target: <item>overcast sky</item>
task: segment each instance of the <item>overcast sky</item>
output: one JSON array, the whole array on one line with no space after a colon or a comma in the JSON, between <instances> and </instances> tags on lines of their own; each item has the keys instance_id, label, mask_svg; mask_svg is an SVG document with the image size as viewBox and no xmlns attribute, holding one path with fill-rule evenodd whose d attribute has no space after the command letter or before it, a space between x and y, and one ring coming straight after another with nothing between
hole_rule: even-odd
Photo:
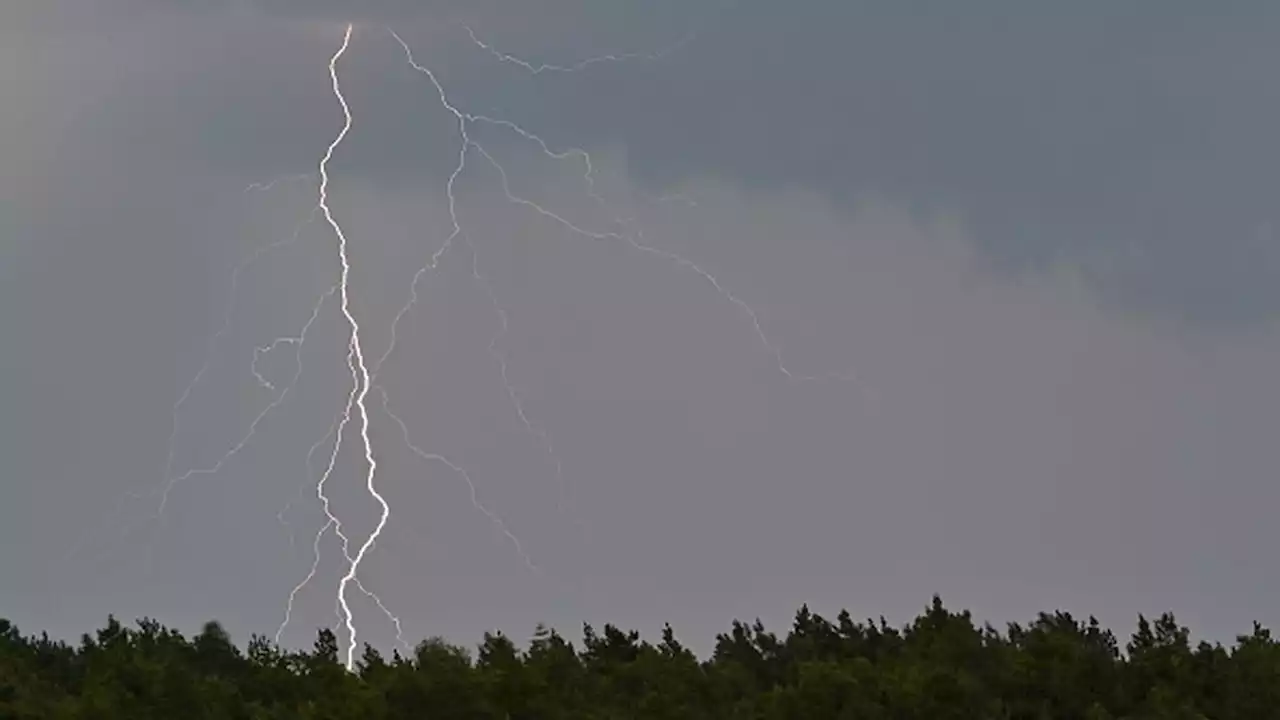
<instances>
[{"instance_id":1,"label":"overcast sky","mask_svg":"<svg viewBox=\"0 0 1280 720\"><path fill-rule=\"evenodd\" d=\"M391 506L390 521L358 576L399 618L410 642L432 634L469 644L494 627L523 639L542 621L574 634L583 620L655 632L665 621L701 650L736 617L784 627L802 601L819 613L911 619L933 594L997 623L1060 607L1130 631L1137 614L1173 610L1201 636L1227 640L1256 620L1276 625L1280 404L1280 244L1277 240L1280 10L1260 3L1114 3L936 2L541 0L517 3L124 0L113 4L60 0L0 7L0 578L0 612L25 628L72 636L117 616L151 616L188 630L217 617L239 638L277 631L290 591L307 573L324 516L313 487L332 450L322 443L349 391L348 331L332 289L340 271L335 233L315 215L319 160L344 123L327 69L350 20L358 25L336 69L354 122L330 163L330 206L349 239L351 305L370 361L383 356L415 276L451 234L446 184L461 151L457 122L387 29L395 29L460 110L509 121L545 140L550 153L590 152L593 185L579 153L554 157L510 128L477 121L454 194L463 236L425 273L378 380L414 445L468 471L478 504L506 524L529 562L474 502L464 476L413 452L375 390L368 399L378 484ZM376 526L357 433L347 432L328 484L335 512L357 546ZM308 644L316 626L332 624L342 548L326 534L315 579L298 593L285 644ZM351 592L360 638L390 648L395 631L376 606Z\"/></svg>"}]
</instances>

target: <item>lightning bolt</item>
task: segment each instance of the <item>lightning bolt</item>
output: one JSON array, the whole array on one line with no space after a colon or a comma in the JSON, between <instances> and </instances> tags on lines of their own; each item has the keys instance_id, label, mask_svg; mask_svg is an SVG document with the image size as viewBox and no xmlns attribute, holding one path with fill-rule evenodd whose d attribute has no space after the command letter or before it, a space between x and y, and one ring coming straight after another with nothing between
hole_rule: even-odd
<instances>
[{"instance_id":1,"label":"lightning bolt","mask_svg":"<svg viewBox=\"0 0 1280 720\"><path fill-rule=\"evenodd\" d=\"M341 540L349 569L339 584L338 603L347 632L346 664L352 668L357 635L345 588L354 581L400 629L400 622L376 595L358 583L359 565L388 522L389 507L374 485L376 463L368 436L369 415L365 400L372 389L381 395L383 412L399 426L404 444L421 459L442 464L466 481L473 506L487 517L499 532L512 544L530 571L540 571L517 536L508 528L503 520L480 502L476 485L466 469L438 453L427 452L414 443L406 423L391 409L386 389L377 383L384 366L397 347L399 326L420 300L416 289L425 273L436 270L460 236L472 251L472 276L488 296L500 321L500 328L491 339L488 350L499 367L500 378L519 419L527 431L538 439L554 463L563 494L563 467L546 432L533 423L527 413L522 398L509 377L505 356L497 350L497 344L509 328L509 318L490 282L480 273L478 254L459 218L455 188L457 180L466 170L469 151L475 151L497 171L505 198L588 239L621 241L638 250L696 273L718 293L746 314L759 341L773 355L779 372L790 380L814 380L820 377L796 375L784 363L781 349L768 338L756 311L700 265L678 254L646 244L639 228L630 234L586 229L536 202L520 196L512 190L506 169L489 151L469 134L469 126L478 123L505 129L538 146L544 156L554 161L575 159L581 163L585 193L606 210L610 204L596 191L592 155L580 148L555 151L542 137L509 120L466 112L454 105L434 71L416 61L409 44L391 28L386 29L401 47L410 66L429 80L442 107L455 118L460 139L457 161L445 184L451 229L444 241L410 280L409 298L392 319L388 347L367 369L359 342L359 326L346 307L348 265L345 234L333 219L327 203L328 161L351 127L351 113L341 93L335 66L350 45L350 25L340 48L330 61L330 73L335 97L342 106L346 123L321 160L321 207L339 242L343 265L343 309L353 332L347 360L353 379L347 404L338 422L335 442L328 467L316 486L327 520L313 541L313 563L306 577L291 593L280 635L288 621L294 595L314 577L319 560L319 542L330 527ZM366 488L382 507L377 527L352 558L341 521L330 510L324 489L335 463L343 430L349 422L353 406L359 410L367 467ZM548 70L574 72L595 63L637 57L657 58L666 53L642 56L602 56L570 66L533 65L484 44L468 27L472 40L483 49L536 74ZM657 200L680 199L693 206L694 202L675 194ZM614 214L615 225L626 226L630 221Z\"/></svg>"},{"instance_id":2,"label":"lightning bolt","mask_svg":"<svg viewBox=\"0 0 1280 720\"><path fill-rule=\"evenodd\" d=\"M442 107L455 118L459 141L457 159L445 185L450 226L446 237L410 279L408 297L390 322L390 339L383 353L370 362L351 302L351 261L348 236L330 208L330 163L353 127L353 113L342 90L338 68L351 45L355 24L347 24L340 45L328 60L329 87L344 116L341 128L322 153L316 173L286 176L246 187L244 192L269 190L279 184L318 177L317 202L292 236L260 247L234 267L223 323L207 342L204 362L175 402L166 458L165 480L156 517L162 519L173 488L194 476L217 474L253 439L264 419L285 402L302 373L302 349L326 302L336 295L348 332L346 363L351 379L341 406L325 434L306 453L304 486L276 515L294 546L294 534L285 517L305 486L312 486L325 520L312 538L310 568L289 593L275 637L277 645L293 619L296 598L318 575L323 540L330 532L339 542L345 565L334 599L334 611L345 636L344 665L353 670L359 634L349 599L351 585L375 604L394 626L397 641L408 651L400 619L360 578L360 569L390 522L391 506L377 488L378 461L370 431L369 393L377 392L383 415L397 425L401 441L419 460L443 466L467 485L472 505L514 549L528 570L541 576L543 572L505 521L483 503L471 472L445 454L427 451L415 443L407 423L394 411L381 376L397 347L399 326L419 303L418 286L425 274L435 271L460 240L471 253L471 279L485 292L499 321L487 347L516 418L553 463L563 511L566 493L564 466L546 430L533 419L509 373L508 358L499 345L510 329L510 318L490 280L481 272L479 253L461 219L455 189L473 154L495 169L504 199L587 240L624 243L633 250L693 274L744 315L758 341L786 380L847 379L847 375L808 376L795 373L785 364L781 348L769 338L757 312L703 266L683 256L651 244L633 218L624 218L597 189L592 155L581 148L555 149L539 135L510 120L467 112L454 104L436 74L416 59L408 43L390 27L386 30L402 49L408 66L428 79ZM175 448L181 411L209 369L216 346L230 328L240 274L266 253L293 243L319 213L336 240L340 271L337 281L317 299L301 331L255 347L249 369L258 386L271 393L272 399L255 417L241 437L213 465L174 474ZM585 228L560 213L515 192L505 166L470 133L477 124L510 133L535 146L549 160L580 165L583 192L613 220L611 230ZM328 490L348 428L354 424L363 450L363 486L378 507L378 522L358 546L332 506ZM473 45L501 62L519 67L530 74L579 72L599 63L661 59L694 39L693 33L661 52L600 55L569 65L535 64L496 49L464 25ZM258 369L260 359L287 345L294 353L294 372L279 388ZM657 203L678 201L695 208L695 201L675 193L652 199ZM328 462L316 480L313 459L328 446Z\"/></svg>"},{"instance_id":3,"label":"lightning bolt","mask_svg":"<svg viewBox=\"0 0 1280 720\"><path fill-rule=\"evenodd\" d=\"M337 597L347 632L346 666L353 669L358 633L347 597L347 588L353 581L374 600L383 611L391 615L379 597L365 589L356 578L362 561L376 542L389 519L390 509L384 497L378 492L375 482L377 463L369 433L369 415L365 401L371 386L371 378L361 340L361 327L350 309L350 260L348 256L348 240L340 225L334 218L328 203L328 165L336 149L342 142L352 127L352 113L342 92L337 71L337 64L349 47L354 25L348 23L340 47L331 58L328 65L333 94L342 108L344 119L343 127L327 148L319 164L320 183L318 205L338 241L338 252L341 263L340 291L341 311L350 328L348 365L353 377L352 389L338 425L332 458L336 458L345 427L350 423L353 406L359 412L360 432L366 466L365 486L380 508L378 523L349 561L347 571L339 581ZM318 486L320 494L335 464L332 460ZM336 522L325 499L325 510L331 521ZM399 619L391 616L398 629ZM344 537L344 556L347 549Z\"/></svg>"}]
</instances>

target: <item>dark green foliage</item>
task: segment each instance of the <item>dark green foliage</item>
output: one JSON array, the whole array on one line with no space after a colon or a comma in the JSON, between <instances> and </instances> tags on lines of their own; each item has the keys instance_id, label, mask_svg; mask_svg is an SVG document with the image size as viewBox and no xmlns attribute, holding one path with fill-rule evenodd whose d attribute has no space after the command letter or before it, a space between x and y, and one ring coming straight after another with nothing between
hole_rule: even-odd
<instances>
[{"instance_id":1,"label":"dark green foliage","mask_svg":"<svg viewBox=\"0 0 1280 720\"><path fill-rule=\"evenodd\" d=\"M1125 646L1092 618L1082 623L1066 613L1042 614L1027 626L1012 624L1004 631L976 626L968 612L949 612L937 597L917 619L900 629L882 620L857 623L844 611L832 623L802 607L785 638L766 630L761 623L733 623L708 660L700 661L666 627L656 645L614 626L586 627L580 649L542 626L525 649L501 634L486 634L474 654L436 639L420 643L410 657L384 656L366 645L354 673L340 666L339 637L321 629L310 652L286 652L258 635L242 651L215 621L189 639L146 618L130 629L109 616L106 625L74 646L41 636L23 636L8 622L0 619L0 720L68 719L351 720L613 720L627 718L665 720L1250 720L1280 719L1280 644L1259 625L1229 648L1204 642L1192 647L1187 631L1170 615L1140 620Z\"/></svg>"}]
</instances>

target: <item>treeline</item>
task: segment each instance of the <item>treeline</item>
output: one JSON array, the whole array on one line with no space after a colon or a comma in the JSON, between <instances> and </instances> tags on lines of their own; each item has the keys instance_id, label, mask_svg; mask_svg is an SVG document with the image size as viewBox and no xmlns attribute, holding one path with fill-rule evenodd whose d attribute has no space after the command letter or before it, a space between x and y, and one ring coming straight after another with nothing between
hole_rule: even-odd
<instances>
[{"instance_id":1,"label":"treeline","mask_svg":"<svg viewBox=\"0 0 1280 720\"><path fill-rule=\"evenodd\" d=\"M486 635L474 653L438 640L425 641L409 656L386 657L366 645L354 673L342 667L337 637L322 629L311 651L286 651L257 636L242 651L213 621L191 639L147 619L128 629L114 619L75 645L20 633L12 624L0 619L0 719L353 719L545 719L780 720L1185 719L1200 718L1254 720L1280 717L1280 646L1258 625L1231 646L1189 642L1188 631L1169 614L1152 621L1142 618L1125 644L1092 618L1082 622L1065 613L1043 614L1028 625L1011 624L1003 630L975 625L969 613L948 611L937 598L919 617L902 628L883 621L855 622L846 611L831 622L802 607L785 637L769 632L759 623L734 623L706 660L699 660L667 627L656 644L607 624L601 631L586 626L581 647L544 628L523 649L501 634Z\"/></svg>"}]
</instances>

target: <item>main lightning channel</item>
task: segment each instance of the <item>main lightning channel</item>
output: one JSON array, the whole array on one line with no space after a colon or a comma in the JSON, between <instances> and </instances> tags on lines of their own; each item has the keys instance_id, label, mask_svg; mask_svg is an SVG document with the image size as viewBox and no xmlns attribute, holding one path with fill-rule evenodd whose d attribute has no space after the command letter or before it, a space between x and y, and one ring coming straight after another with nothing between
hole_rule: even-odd
<instances>
[{"instance_id":1,"label":"main lightning channel","mask_svg":"<svg viewBox=\"0 0 1280 720\"><path fill-rule=\"evenodd\" d=\"M334 218L328 203L328 165L336 149L346 137L353 124L352 113L342 92L337 72L337 64L349 47L354 25L348 24L340 47L331 58L328 65L333 94L342 108L344 119L343 127L327 148L319 164L320 183L318 203L326 220L337 238L341 265L340 292L341 310L351 329L348 357L348 365L354 377L354 385L340 421L335 442L335 456L346 425L350 422L353 405L359 414L360 430L367 469L365 479L366 489L380 506L378 523L351 559L346 573L339 582L337 599L348 635L345 665L350 669L354 669L354 656L357 643L357 630L347 598L347 588L356 578L361 562L376 542L389 519L390 509L385 499L378 491L375 484L377 465L369 433L369 415L365 402L370 386L370 373L365 361L360 332L361 328L350 308L350 263L347 251L348 240L340 225ZM331 464L322 483L332 469ZM385 609L380 600L372 596Z\"/></svg>"}]
</instances>

